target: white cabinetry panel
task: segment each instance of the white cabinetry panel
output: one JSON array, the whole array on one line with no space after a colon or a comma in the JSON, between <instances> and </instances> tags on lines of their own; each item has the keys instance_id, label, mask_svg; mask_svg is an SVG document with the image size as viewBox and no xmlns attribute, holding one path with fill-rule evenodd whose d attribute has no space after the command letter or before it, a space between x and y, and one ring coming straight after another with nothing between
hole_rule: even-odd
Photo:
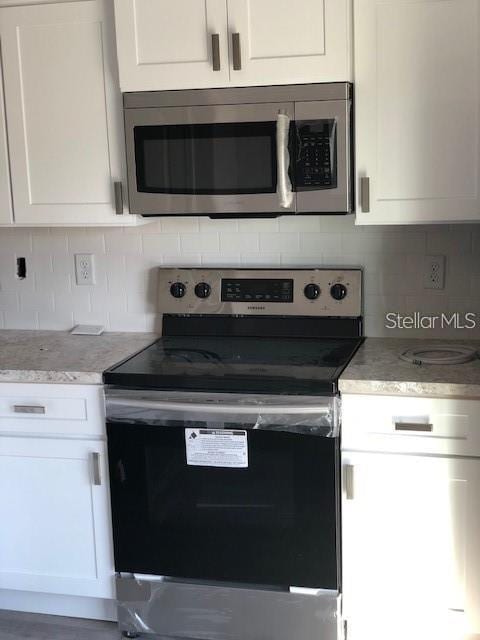
<instances>
[{"instance_id":1,"label":"white cabinetry panel","mask_svg":"<svg viewBox=\"0 0 480 640\"><path fill-rule=\"evenodd\" d=\"M10 182L10 174L6 125L6 119L4 105L3 80L3 74L0 67L0 224L9 224L13 222L13 217Z\"/></svg>"},{"instance_id":2,"label":"white cabinetry panel","mask_svg":"<svg viewBox=\"0 0 480 640\"><path fill-rule=\"evenodd\" d=\"M124 158L121 98L116 82L113 30L113 15L106 0L85 0L80 2L1 8L0 34L1 38L15 218L15 223L58 224L119 223L114 204L114 181L122 181L124 174Z\"/></svg>"},{"instance_id":3,"label":"white cabinetry panel","mask_svg":"<svg viewBox=\"0 0 480 640\"><path fill-rule=\"evenodd\" d=\"M115 10L121 91L176 89L194 87L222 86L228 83L228 47L226 33L227 16L225 0L174 0L115 0ZM220 69L214 71L212 39L213 35L218 35Z\"/></svg>"},{"instance_id":4,"label":"white cabinetry panel","mask_svg":"<svg viewBox=\"0 0 480 640\"><path fill-rule=\"evenodd\" d=\"M167 0L115 0L115 10L120 77L122 91L160 90L173 89L345 81L351 79L350 49L351 5L349 0L299 0L294 3L288 0L181 0L174 2ZM212 35L218 35L219 69L214 70Z\"/></svg>"},{"instance_id":5,"label":"white cabinetry panel","mask_svg":"<svg viewBox=\"0 0 480 640\"><path fill-rule=\"evenodd\" d=\"M105 446L102 442L0 437L0 457L2 472L0 479L0 504L3 525L0 529L0 588L105 598L114 598L110 523L108 515L107 471ZM99 456L102 485L94 484L93 453Z\"/></svg>"},{"instance_id":6,"label":"white cabinetry panel","mask_svg":"<svg viewBox=\"0 0 480 640\"><path fill-rule=\"evenodd\" d=\"M357 222L361 224L388 224L480 220L479 178L480 174L479 123L480 87L479 41L480 33L479 12L480 6L477 0L419 0L415 2L404 0L354 0L356 117L356 144L358 184ZM360 178L370 177L370 207L362 207Z\"/></svg>"},{"instance_id":7,"label":"white cabinetry panel","mask_svg":"<svg viewBox=\"0 0 480 640\"><path fill-rule=\"evenodd\" d=\"M343 563L345 616L348 620L349 636L353 640L379 640L385 637L385 628L391 640L435 638L450 640L463 638L463 632L480 632L479 587L480 556L477 546L480 517L477 506L480 498L480 463L476 460L462 460L367 453L346 453L343 458L344 469L353 475L350 497L343 500Z\"/></svg>"},{"instance_id":8,"label":"white cabinetry panel","mask_svg":"<svg viewBox=\"0 0 480 640\"><path fill-rule=\"evenodd\" d=\"M241 54L241 69L235 70L231 54L231 80L233 85L258 85L342 81L350 80L349 40L350 6L348 0L302 0L293 4L287 0L228 0L229 35L239 34ZM229 47L232 53L232 40Z\"/></svg>"}]
</instances>

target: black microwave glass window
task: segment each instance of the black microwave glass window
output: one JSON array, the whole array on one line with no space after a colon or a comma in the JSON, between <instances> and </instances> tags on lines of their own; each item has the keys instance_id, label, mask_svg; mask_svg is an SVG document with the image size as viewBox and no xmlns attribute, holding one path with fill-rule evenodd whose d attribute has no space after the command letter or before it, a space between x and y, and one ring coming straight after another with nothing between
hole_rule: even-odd
<instances>
[{"instance_id":1,"label":"black microwave glass window","mask_svg":"<svg viewBox=\"0 0 480 640\"><path fill-rule=\"evenodd\" d=\"M323 119L325 120L297 121L296 187L298 191L329 189L337 188L337 124L335 119Z\"/></svg>"},{"instance_id":2,"label":"black microwave glass window","mask_svg":"<svg viewBox=\"0 0 480 640\"><path fill-rule=\"evenodd\" d=\"M137 188L138 192L195 195L213 195L275 193L277 184L276 155L276 122L243 122L237 123L195 124L150 126L137 126L134 130Z\"/></svg>"}]
</instances>

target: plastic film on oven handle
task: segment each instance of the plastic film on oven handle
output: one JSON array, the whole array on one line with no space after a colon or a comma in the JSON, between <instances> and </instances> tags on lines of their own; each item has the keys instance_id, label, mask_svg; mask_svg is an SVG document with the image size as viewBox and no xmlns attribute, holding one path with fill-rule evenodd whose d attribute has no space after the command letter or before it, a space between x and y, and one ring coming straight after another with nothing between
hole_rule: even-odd
<instances>
[{"instance_id":1,"label":"plastic film on oven handle","mask_svg":"<svg viewBox=\"0 0 480 640\"><path fill-rule=\"evenodd\" d=\"M290 161L288 142L290 119L283 109L277 115L276 133L277 155L277 192L279 199L279 204L281 208L287 209L291 207L293 202L293 196L292 185L288 173Z\"/></svg>"}]
</instances>

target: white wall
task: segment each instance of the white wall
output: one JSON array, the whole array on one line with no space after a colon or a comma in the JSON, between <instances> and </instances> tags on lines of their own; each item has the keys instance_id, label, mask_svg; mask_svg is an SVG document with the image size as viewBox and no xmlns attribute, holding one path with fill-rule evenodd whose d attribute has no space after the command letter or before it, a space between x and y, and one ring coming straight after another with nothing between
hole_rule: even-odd
<instances>
[{"instance_id":1,"label":"white wall","mask_svg":"<svg viewBox=\"0 0 480 640\"><path fill-rule=\"evenodd\" d=\"M480 313L480 225L412 227L355 227L353 217L312 217L285 217L271 221L213 221L195 218L164 218L137 229L0 229L0 328L33 329L68 329L75 323L102 323L110 330L143 331L156 329L155 267L159 265L220 265L301 266L324 265L361 266L365 267L365 286L366 334L372 336L395 334L384 328L386 312L446 313L472 311ZM445 291L435 291L423 289L423 257L426 253L447 255L447 278ZM95 254L97 283L94 287L75 285L73 255L80 252ZM27 280L19 281L15 273L17 256L27 258ZM480 327L473 331L458 332L437 332L436 336L480 337ZM413 336L419 332L403 331L402 336ZM434 337L435 332L426 331L422 334Z\"/></svg>"}]
</instances>

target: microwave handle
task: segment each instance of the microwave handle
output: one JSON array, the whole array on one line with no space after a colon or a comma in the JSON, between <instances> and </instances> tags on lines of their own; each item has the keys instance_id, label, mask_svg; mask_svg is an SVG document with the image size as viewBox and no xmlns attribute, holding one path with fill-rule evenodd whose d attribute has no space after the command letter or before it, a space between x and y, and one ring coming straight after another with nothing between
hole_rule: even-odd
<instances>
[{"instance_id":1,"label":"microwave handle","mask_svg":"<svg viewBox=\"0 0 480 640\"><path fill-rule=\"evenodd\" d=\"M290 120L289 116L283 110L278 112L277 116L276 133L277 159L277 192L279 199L279 204L281 208L287 209L292 206L293 196L292 185L288 174L290 159L288 144L288 139Z\"/></svg>"}]
</instances>

